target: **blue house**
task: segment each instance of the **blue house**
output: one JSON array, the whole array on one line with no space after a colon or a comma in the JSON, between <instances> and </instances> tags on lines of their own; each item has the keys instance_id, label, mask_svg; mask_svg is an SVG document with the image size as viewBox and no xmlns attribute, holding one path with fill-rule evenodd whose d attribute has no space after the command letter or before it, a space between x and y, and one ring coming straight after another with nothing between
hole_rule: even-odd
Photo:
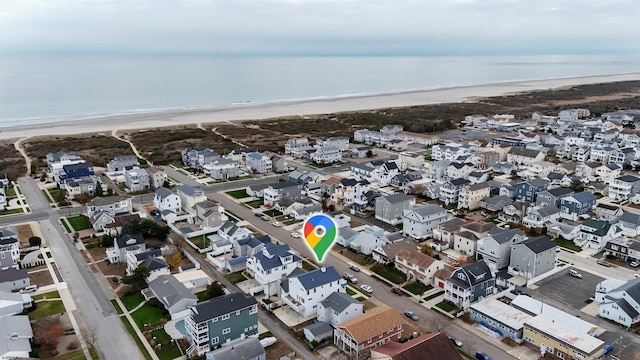
<instances>
[{"instance_id":1,"label":"blue house","mask_svg":"<svg viewBox=\"0 0 640 360\"><path fill-rule=\"evenodd\" d=\"M257 301L252 297L246 297L241 293L233 293L202 302L190 308L184 320L187 339L191 345L187 350L187 357L205 354L219 345L223 345L237 339L258 334L258 308Z\"/></svg>"},{"instance_id":2,"label":"blue house","mask_svg":"<svg viewBox=\"0 0 640 360\"><path fill-rule=\"evenodd\" d=\"M596 203L596 197L590 192L585 191L570 196L564 197L560 199L560 208L561 212L560 216L563 218L575 221L582 215L586 214L591 212Z\"/></svg>"},{"instance_id":3,"label":"blue house","mask_svg":"<svg viewBox=\"0 0 640 360\"><path fill-rule=\"evenodd\" d=\"M473 263L460 266L454 270L450 278L446 279L445 284L445 300L450 302L462 309L467 310L472 303L491 295L495 292L495 279L490 269L483 259Z\"/></svg>"},{"instance_id":4,"label":"blue house","mask_svg":"<svg viewBox=\"0 0 640 360\"><path fill-rule=\"evenodd\" d=\"M95 174L92 162L82 162L84 163L71 164L63 166L63 170L60 175L60 183L64 183L64 179L70 178L71 179L76 178L80 178L92 176Z\"/></svg>"},{"instance_id":5,"label":"blue house","mask_svg":"<svg viewBox=\"0 0 640 360\"><path fill-rule=\"evenodd\" d=\"M537 193L547 190L550 183L550 181L544 179L536 178L516 184L516 195L515 200L524 202L529 204L534 203L536 199Z\"/></svg>"}]
</instances>

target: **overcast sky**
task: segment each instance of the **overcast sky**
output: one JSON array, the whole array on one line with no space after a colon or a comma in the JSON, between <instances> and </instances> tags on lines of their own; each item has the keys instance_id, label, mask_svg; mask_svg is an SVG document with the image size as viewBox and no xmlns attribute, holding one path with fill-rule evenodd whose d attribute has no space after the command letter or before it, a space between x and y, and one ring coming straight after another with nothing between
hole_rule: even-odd
<instances>
[{"instance_id":1,"label":"overcast sky","mask_svg":"<svg viewBox=\"0 0 640 360\"><path fill-rule=\"evenodd\" d=\"M379 54L388 55L435 54L534 54L615 53L640 54L640 0L221 0L0 0L0 52L76 52L196 54L299 54L304 55Z\"/></svg>"}]
</instances>

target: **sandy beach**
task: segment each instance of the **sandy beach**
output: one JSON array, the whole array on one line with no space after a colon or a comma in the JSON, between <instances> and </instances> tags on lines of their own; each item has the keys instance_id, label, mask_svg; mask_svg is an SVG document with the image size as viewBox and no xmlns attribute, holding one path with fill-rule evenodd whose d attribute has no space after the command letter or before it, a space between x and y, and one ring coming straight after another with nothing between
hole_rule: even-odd
<instances>
[{"instance_id":1,"label":"sandy beach","mask_svg":"<svg viewBox=\"0 0 640 360\"><path fill-rule=\"evenodd\" d=\"M521 92L552 89L570 86L600 83L640 80L640 73L623 74L512 82L449 88L355 97L339 97L328 99L260 104L245 104L221 108L112 116L47 124L41 124L2 128L0 130L0 139L12 139L39 136L62 135L103 132L109 133L114 130L154 128L159 127L238 120L263 119L286 116L300 116L382 108L411 106L469 101L477 97L497 96Z\"/></svg>"}]
</instances>

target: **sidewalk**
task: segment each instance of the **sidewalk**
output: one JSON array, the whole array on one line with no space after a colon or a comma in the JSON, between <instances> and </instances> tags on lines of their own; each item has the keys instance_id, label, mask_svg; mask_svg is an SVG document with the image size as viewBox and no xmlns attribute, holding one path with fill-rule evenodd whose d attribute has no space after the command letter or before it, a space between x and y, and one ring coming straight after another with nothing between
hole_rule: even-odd
<instances>
[{"instance_id":1,"label":"sidewalk","mask_svg":"<svg viewBox=\"0 0 640 360\"><path fill-rule=\"evenodd\" d=\"M120 317L124 316L129 322L131 326L134 330L135 334L140 340L147 351L153 360L159 360L159 359L153 348L151 346L138 327L136 323L131 316L129 312L121 301L120 298L116 297L115 300L118 305L123 312L123 313Z\"/></svg>"}]
</instances>

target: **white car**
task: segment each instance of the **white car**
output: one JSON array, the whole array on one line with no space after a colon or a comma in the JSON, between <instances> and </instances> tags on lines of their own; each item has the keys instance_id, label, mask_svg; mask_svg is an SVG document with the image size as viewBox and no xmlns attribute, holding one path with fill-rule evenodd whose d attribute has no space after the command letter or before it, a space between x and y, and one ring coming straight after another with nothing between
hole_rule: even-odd
<instances>
[{"instance_id":1,"label":"white car","mask_svg":"<svg viewBox=\"0 0 640 360\"><path fill-rule=\"evenodd\" d=\"M36 285L30 285L20 290L19 293L23 294L28 293L32 293L37 291L38 290L38 286Z\"/></svg>"},{"instance_id":2,"label":"white car","mask_svg":"<svg viewBox=\"0 0 640 360\"><path fill-rule=\"evenodd\" d=\"M282 225L277 221L276 221L271 224L275 227L279 227Z\"/></svg>"},{"instance_id":3,"label":"white car","mask_svg":"<svg viewBox=\"0 0 640 360\"><path fill-rule=\"evenodd\" d=\"M368 285L364 284L359 287L364 291L368 293L372 293L373 291L372 287Z\"/></svg>"},{"instance_id":4,"label":"white car","mask_svg":"<svg viewBox=\"0 0 640 360\"><path fill-rule=\"evenodd\" d=\"M290 235L292 236L290 237L296 238L300 238L301 234L300 236L300 233L296 232L292 232Z\"/></svg>"},{"instance_id":5,"label":"white car","mask_svg":"<svg viewBox=\"0 0 640 360\"><path fill-rule=\"evenodd\" d=\"M638 261L634 261L630 263L630 266L635 268L636 267L640 266L640 262Z\"/></svg>"}]
</instances>

